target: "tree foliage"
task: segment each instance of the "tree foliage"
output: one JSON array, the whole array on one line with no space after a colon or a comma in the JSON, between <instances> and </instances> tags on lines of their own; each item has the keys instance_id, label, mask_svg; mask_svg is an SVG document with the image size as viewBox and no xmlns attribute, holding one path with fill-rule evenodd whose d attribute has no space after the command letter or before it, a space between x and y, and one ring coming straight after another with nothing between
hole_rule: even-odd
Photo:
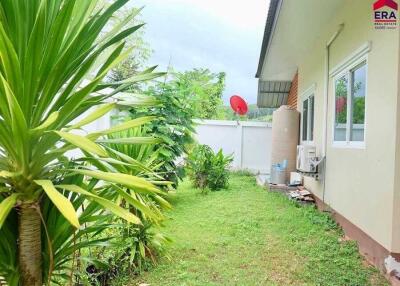
<instances>
[{"instance_id":1,"label":"tree foliage","mask_svg":"<svg viewBox=\"0 0 400 286\"><path fill-rule=\"evenodd\" d=\"M181 93L192 107L194 111L194 117L201 119L213 119L221 117L223 110L223 104L222 97L225 86L225 82L226 74L223 72L217 73L213 73L208 69L195 69L188 71L175 73L172 80Z\"/></svg>"},{"instance_id":2,"label":"tree foliage","mask_svg":"<svg viewBox=\"0 0 400 286\"><path fill-rule=\"evenodd\" d=\"M239 115L235 114L230 106L224 106L224 114L222 118L219 119L231 120L235 120L246 121L250 120L255 121L261 121L272 122L272 114L274 110L274 108L260 108L255 104L249 104L248 107L248 112L247 114L242 116L237 116Z\"/></svg>"},{"instance_id":3,"label":"tree foliage","mask_svg":"<svg viewBox=\"0 0 400 286\"><path fill-rule=\"evenodd\" d=\"M144 41L145 28L145 24L141 18L141 14L142 8L124 6L114 14L114 15L110 20L110 25L114 26L122 24L123 22L127 22L126 25L133 26L141 25L142 26L137 32L132 34L125 38L125 49L133 49L126 58L114 68L110 72L107 76L107 80L111 82L116 82L124 80L131 77L144 68L153 51L152 50L148 42ZM114 2L110 0L99 0L99 6L109 6Z\"/></svg>"}]
</instances>

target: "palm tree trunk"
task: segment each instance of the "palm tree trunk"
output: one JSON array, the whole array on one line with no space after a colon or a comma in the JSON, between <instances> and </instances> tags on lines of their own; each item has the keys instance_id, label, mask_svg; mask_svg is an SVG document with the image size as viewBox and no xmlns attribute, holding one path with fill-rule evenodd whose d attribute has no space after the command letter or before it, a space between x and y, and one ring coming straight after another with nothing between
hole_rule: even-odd
<instances>
[{"instance_id":1,"label":"palm tree trunk","mask_svg":"<svg viewBox=\"0 0 400 286\"><path fill-rule=\"evenodd\" d=\"M42 270L41 247L41 221L40 216L32 204L24 204L26 205L21 205L19 215L19 261L22 286L42 286Z\"/></svg>"}]
</instances>

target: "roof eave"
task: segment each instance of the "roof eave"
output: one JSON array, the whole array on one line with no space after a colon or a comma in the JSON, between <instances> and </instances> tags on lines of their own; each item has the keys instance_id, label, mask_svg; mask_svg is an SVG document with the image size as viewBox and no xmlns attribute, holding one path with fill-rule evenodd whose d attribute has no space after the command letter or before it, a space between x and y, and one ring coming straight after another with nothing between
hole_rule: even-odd
<instances>
[{"instance_id":1,"label":"roof eave","mask_svg":"<svg viewBox=\"0 0 400 286\"><path fill-rule=\"evenodd\" d=\"M260 77L268 48L269 45L272 38L273 31L273 27L274 27L277 15L278 8L282 0L271 0L268 12L268 14L265 28L264 33L261 50L259 60L258 68L255 77L258 78Z\"/></svg>"}]
</instances>

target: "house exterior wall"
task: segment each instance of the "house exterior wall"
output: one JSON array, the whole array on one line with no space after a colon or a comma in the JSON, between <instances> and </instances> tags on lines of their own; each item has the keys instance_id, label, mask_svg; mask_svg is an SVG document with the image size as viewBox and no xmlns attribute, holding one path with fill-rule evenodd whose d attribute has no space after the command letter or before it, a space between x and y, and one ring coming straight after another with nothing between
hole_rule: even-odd
<instances>
[{"instance_id":1,"label":"house exterior wall","mask_svg":"<svg viewBox=\"0 0 400 286\"><path fill-rule=\"evenodd\" d=\"M333 146L334 95L332 77L329 82L328 111L325 187L323 181L316 181L310 178L305 178L305 185L321 200L342 216L355 225L390 252L400 253L400 176L396 176L400 170L400 105L398 101L399 93L399 30L375 30L373 22L372 1L355 0L347 1L318 39L309 55L299 65L299 96L313 85L315 86L315 106L314 143L317 147L317 152L322 153L324 127L325 53L325 45L336 31L339 24L344 23L344 28L330 48L330 69L334 68L355 51L369 41L372 47L368 54L366 103L366 133L365 148L339 148ZM299 101L296 107L301 110Z\"/></svg>"},{"instance_id":2,"label":"house exterior wall","mask_svg":"<svg viewBox=\"0 0 400 286\"><path fill-rule=\"evenodd\" d=\"M392 229L393 227L392 239L395 251L399 253L400 235L400 226L399 222L400 218L400 60L399 51L395 54L398 55L397 60L398 65L397 68L397 102L396 107L397 111L395 121L396 119L396 130L395 157L394 180L394 192L392 206L393 204L393 214ZM398 42L400 48L400 36Z\"/></svg>"},{"instance_id":3,"label":"house exterior wall","mask_svg":"<svg viewBox=\"0 0 400 286\"><path fill-rule=\"evenodd\" d=\"M297 108L298 94L298 71L293 78L291 88L288 95L288 101L287 105L295 109Z\"/></svg>"}]
</instances>

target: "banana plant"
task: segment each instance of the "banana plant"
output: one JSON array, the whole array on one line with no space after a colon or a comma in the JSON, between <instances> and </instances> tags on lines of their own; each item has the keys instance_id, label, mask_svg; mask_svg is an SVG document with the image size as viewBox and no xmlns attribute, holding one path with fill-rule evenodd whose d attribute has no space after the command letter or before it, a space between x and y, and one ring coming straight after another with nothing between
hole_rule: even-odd
<instances>
[{"instance_id":1,"label":"banana plant","mask_svg":"<svg viewBox=\"0 0 400 286\"><path fill-rule=\"evenodd\" d=\"M134 15L129 15L114 25L110 25L113 14L126 4L129 0L117 0L107 7L100 7L97 0L0 0L0 226L18 224L16 249L9 249L0 253L11 253L12 257L0 257L0 273L9 285L38 286L50 283L50 278L44 280L49 269L43 269L43 234L46 230L43 217L43 201L49 201L75 230L80 228L81 222L76 207L68 198L74 194L88 201L93 201L107 210L133 224L141 224L140 218L120 206L114 201L115 197L98 190L103 186L114 186L123 190L128 189L141 194L163 194L155 184L139 176L121 173L112 166L130 164L123 159L110 158L107 139L108 135L139 126L151 121L153 117L143 117L91 134L81 135L80 129L108 113L115 107L116 103L104 103L111 97L135 83L155 78L164 74L154 72L154 67L121 82L107 83L104 79L107 74L130 54L131 50L124 47L126 38L136 32L142 25L126 27ZM83 164L67 169L63 168L67 152L79 148L91 164ZM96 188L87 188L83 185L60 184L64 177L78 174L96 182ZM7 275L9 263L17 264L18 274ZM104 93L105 88L112 88L114 92Z\"/></svg>"}]
</instances>

